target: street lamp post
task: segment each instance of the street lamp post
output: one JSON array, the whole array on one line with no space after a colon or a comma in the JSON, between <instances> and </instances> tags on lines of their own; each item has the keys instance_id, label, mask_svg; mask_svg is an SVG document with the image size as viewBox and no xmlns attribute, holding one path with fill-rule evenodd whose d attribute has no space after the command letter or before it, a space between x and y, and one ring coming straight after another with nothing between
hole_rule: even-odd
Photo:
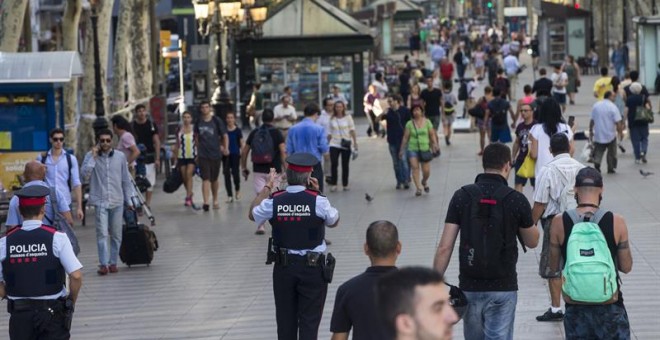
<instances>
[{"instance_id":1,"label":"street lamp post","mask_svg":"<svg viewBox=\"0 0 660 340\"><path fill-rule=\"evenodd\" d=\"M210 0L193 0L193 4L195 9L195 16L198 21L200 35L207 36L214 33L216 37L216 56L214 72L214 82L216 86L211 100L215 113L224 120L227 113L233 111L233 105L226 89L226 70L223 64L223 44L222 40L223 34L234 36L245 33L241 29L241 23L247 19L248 30L254 30L254 35L260 36L260 24L265 20L267 7L255 7L255 0L232 1ZM249 12L247 16L245 12Z\"/></svg>"},{"instance_id":2,"label":"street lamp post","mask_svg":"<svg viewBox=\"0 0 660 340\"><path fill-rule=\"evenodd\" d=\"M94 94L96 119L93 123L93 128L96 134L101 130L108 128L108 123L105 117L104 100L104 95L102 85L99 49L98 34L98 14L96 8L96 4L94 1L91 8L91 20L93 35L94 72L95 82L95 90Z\"/></svg>"}]
</instances>

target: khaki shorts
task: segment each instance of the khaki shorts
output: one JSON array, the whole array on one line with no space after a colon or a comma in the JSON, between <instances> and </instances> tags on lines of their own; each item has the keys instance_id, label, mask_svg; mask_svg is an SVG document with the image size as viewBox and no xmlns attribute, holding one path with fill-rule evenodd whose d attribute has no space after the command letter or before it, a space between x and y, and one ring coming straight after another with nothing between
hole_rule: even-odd
<instances>
[{"instance_id":1,"label":"khaki shorts","mask_svg":"<svg viewBox=\"0 0 660 340\"><path fill-rule=\"evenodd\" d=\"M543 218L541 219L543 230L543 238L541 255L539 265L539 274L542 278L546 279L561 278L561 268L563 268L563 261L564 260L560 259L561 266L559 271L552 271L549 264L550 250L550 227L554 216L550 216L547 218Z\"/></svg>"}]
</instances>

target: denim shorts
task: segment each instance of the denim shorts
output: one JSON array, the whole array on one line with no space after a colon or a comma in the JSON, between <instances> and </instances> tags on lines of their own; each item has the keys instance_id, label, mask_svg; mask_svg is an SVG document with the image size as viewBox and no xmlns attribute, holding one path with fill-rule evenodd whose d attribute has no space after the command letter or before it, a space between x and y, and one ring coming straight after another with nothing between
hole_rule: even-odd
<instances>
[{"instance_id":1,"label":"denim shorts","mask_svg":"<svg viewBox=\"0 0 660 340\"><path fill-rule=\"evenodd\" d=\"M559 93L553 92L552 95L553 99L559 104L566 104L567 100L567 95L564 93Z\"/></svg>"},{"instance_id":2,"label":"denim shorts","mask_svg":"<svg viewBox=\"0 0 660 340\"><path fill-rule=\"evenodd\" d=\"M465 339L491 339L512 340L513 336L517 295L517 291L498 291L478 292L464 291L468 301L468 307L464 317L464 321L463 330Z\"/></svg>"}]
</instances>

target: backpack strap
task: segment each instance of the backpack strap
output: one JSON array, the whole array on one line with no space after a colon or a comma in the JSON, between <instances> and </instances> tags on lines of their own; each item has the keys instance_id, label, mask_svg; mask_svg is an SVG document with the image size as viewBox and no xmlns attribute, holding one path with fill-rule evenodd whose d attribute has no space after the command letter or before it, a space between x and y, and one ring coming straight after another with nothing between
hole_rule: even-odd
<instances>
[{"instance_id":1,"label":"backpack strap","mask_svg":"<svg viewBox=\"0 0 660 340\"><path fill-rule=\"evenodd\" d=\"M572 209L567 211L566 212L574 224L587 221L592 223L599 224L601 219L602 219L607 212L607 211L603 209L599 209L594 212L592 216L587 219L580 220L580 218L578 214L576 209Z\"/></svg>"},{"instance_id":2,"label":"backpack strap","mask_svg":"<svg viewBox=\"0 0 660 340\"><path fill-rule=\"evenodd\" d=\"M67 184L68 182L69 191L73 190L72 189L72 163L71 156L65 149L64 152L66 157L68 168L68 179Z\"/></svg>"}]
</instances>

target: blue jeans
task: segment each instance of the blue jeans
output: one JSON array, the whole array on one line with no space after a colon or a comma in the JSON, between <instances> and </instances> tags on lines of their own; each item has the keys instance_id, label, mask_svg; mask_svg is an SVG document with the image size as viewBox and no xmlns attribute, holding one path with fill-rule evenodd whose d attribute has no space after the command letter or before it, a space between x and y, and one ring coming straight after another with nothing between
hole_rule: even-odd
<instances>
[{"instance_id":1,"label":"blue jeans","mask_svg":"<svg viewBox=\"0 0 660 340\"><path fill-rule=\"evenodd\" d=\"M637 126L633 125L629 127L631 140L634 152L635 159L637 160L641 158L641 153L647 154L648 145L649 129L648 125Z\"/></svg>"},{"instance_id":2,"label":"blue jeans","mask_svg":"<svg viewBox=\"0 0 660 340\"><path fill-rule=\"evenodd\" d=\"M468 307L464 317L464 338L472 340L507 340L512 340L513 336L516 304L517 304L517 291L511 291L473 292L465 291L464 292L468 301Z\"/></svg>"},{"instance_id":3,"label":"blue jeans","mask_svg":"<svg viewBox=\"0 0 660 340\"><path fill-rule=\"evenodd\" d=\"M410 182L410 169L406 155L404 152L404 157L399 158L399 154L400 144L388 144L391 157L392 157L394 173L397 181L397 185L401 184L402 185Z\"/></svg>"},{"instance_id":4,"label":"blue jeans","mask_svg":"<svg viewBox=\"0 0 660 340\"><path fill-rule=\"evenodd\" d=\"M109 208L96 207L95 211L97 244L99 260L100 265L106 266L112 264L117 264L118 255L122 239L123 206L117 206L119 207ZM110 253L108 256L108 239L109 233L110 231L111 245Z\"/></svg>"}]
</instances>

